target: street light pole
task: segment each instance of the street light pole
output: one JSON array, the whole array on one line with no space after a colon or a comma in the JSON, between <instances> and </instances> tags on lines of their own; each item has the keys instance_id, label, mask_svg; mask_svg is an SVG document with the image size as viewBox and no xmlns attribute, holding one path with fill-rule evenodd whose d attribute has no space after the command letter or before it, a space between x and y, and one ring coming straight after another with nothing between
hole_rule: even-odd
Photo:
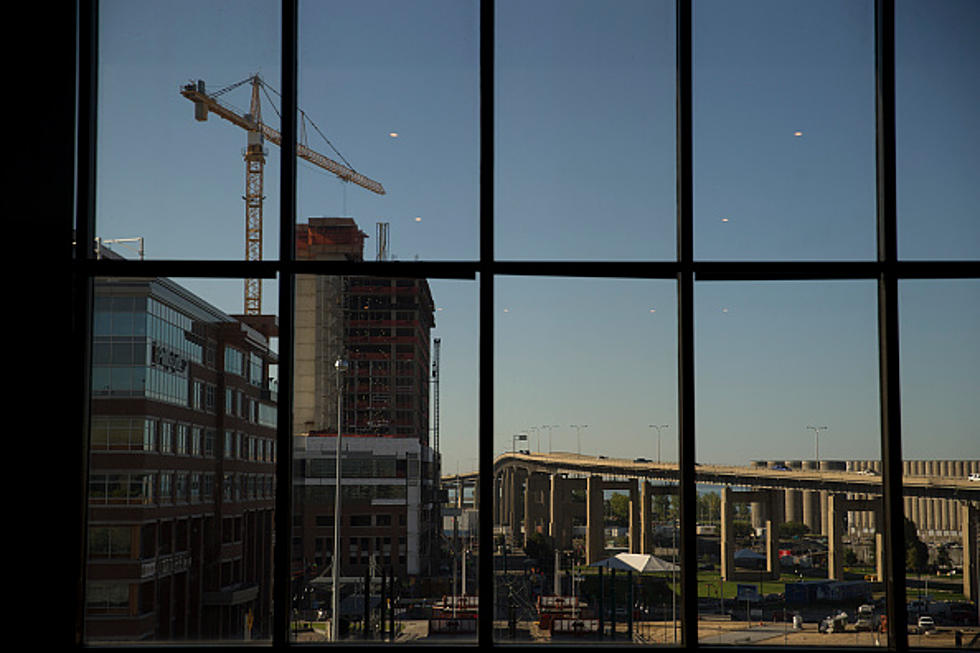
<instances>
[{"instance_id":1,"label":"street light pole","mask_svg":"<svg viewBox=\"0 0 980 653\"><path fill-rule=\"evenodd\" d=\"M814 431L815 435L815 458L817 463L819 463L819 431L828 429L828 426L817 426L807 425L806 429Z\"/></svg>"},{"instance_id":2,"label":"street light pole","mask_svg":"<svg viewBox=\"0 0 980 653\"><path fill-rule=\"evenodd\" d=\"M652 424L647 426L651 428L656 429L658 435L657 448L657 460L658 464L662 464L661 451L661 429L667 428L670 426L666 424L660 425L656 425Z\"/></svg>"},{"instance_id":3,"label":"street light pole","mask_svg":"<svg viewBox=\"0 0 980 653\"><path fill-rule=\"evenodd\" d=\"M548 440L549 454L552 453L552 443L551 434L553 428L558 428L560 425L545 425L539 428L548 429Z\"/></svg>"},{"instance_id":4,"label":"street light pole","mask_svg":"<svg viewBox=\"0 0 980 653\"><path fill-rule=\"evenodd\" d=\"M533 432L537 435L537 451L539 452L541 451L540 440L540 434L537 433L539 427L533 426L527 428L528 431Z\"/></svg>"},{"instance_id":5,"label":"street light pole","mask_svg":"<svg viewBox=\"0 0 980 653\"><path fill-rule=\"evenodd\" d=\"M581 429L590 427L587 425L577 425L573 424L569 427L575 428L577 432L577 436L578 454L581 454L581 441L580 437Z\"/></svg>"},{"instance_id":6,"label":"street light pole","mask_svg":"<svg viewBox=\"0 0 980 653\"><path fill-rule=\"evenodd\" d=\"M341 457L342 403L342 374L348 371L349 365L345 359L337 359L335 363L337 391L337 425L335 481L335 493L333 545L332 588L331 641L338 642L340 637L339 620L340 603L339 596L339 572L341 556L340 547L341 507Z\"/></svg>"}]
</instances>

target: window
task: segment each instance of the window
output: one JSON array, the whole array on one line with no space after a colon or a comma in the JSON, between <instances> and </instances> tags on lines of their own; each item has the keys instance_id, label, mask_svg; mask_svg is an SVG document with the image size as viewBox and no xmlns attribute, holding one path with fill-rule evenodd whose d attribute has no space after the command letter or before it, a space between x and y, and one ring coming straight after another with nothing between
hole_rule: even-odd
<instances>
[{"instance_id":1,"label":"window","mask_svg":"<svg viewBox=\"0 0 980 653\"><path fill-rule=\"evenodd\" d=\"M244 354L240 351L231 347L225 347L225 357L224 368L225 372L241 376L244 371Z\"/></svg>"},{"instance_id":2,"label":"window","mask_svg":"<svg viewBox=\"0 0 980 653\"><path fill-rule=\"evenodd\" d=\"M161 453L173 453L173 436L174 424L169 422L162 422L161 425L160 450Z\"/></svg>"},{"instance_id":3,"label":"window","mask_svg":"<svg viewBox=\"0 0 980 653\"><path fill-rule=\"evenodd\" d=\"M183 455L188 453L188 438L189 426L185 424L177 424L176 427L175 452Z\"/></svg>"},{"instance_id":4,"label":"window","mask_svg":"<svg viewBox=\"0 0 980 653\"><path fill-rule=\"evenodd\" d=\"M476 286L478 368L455 369L455 342L444 340L441 409L470 402L480 435L476 448L452 452L451 437L442 451L465 465L468 453L480 488L454 489L471 502L479 535L463 536L448 549L483 607L499 605L497 563L508 564L507 547L545 545L551 529L568 528L568 592L587 594L605 638L630 634L658 644L732 641L703 630L699 612L715 611L739 620L745 638L770 593L802 604L846 591L863 589L867 574L881 587L868 596L891 651L936 645L912 619L928 607L916 602L917 575L955 566L948 542L976 511L955 512L937 486L974 500L977 277L974 129L979 23L975 2L813 1L791 6L762 0L622 3L420 2L387 9L283 0L284 19L262 7L261 28L226 30L258 37L254 69L280 71L287 154L305 132L297 107L308 99L333 109L355 150L387 146L381 167L398 170L396 148L420 147L390 188L419 189L446 201L470 189L469 209L414 217L398 226L399 275ZM126 34L166 51L134 23L129 4L105 2L98 22L80 10L76 252L78 351L91 349L72 386L88 389L94 419L101 402L167 403L157 434L149 422L112 430L79 410L87 456L116 448L185 452L189 384L185 364L204 367L214 347L224 348L223 371L254 383L257 372L241 353L174 307L185 297L148 301L141 310L132 293L92 297L94 278L173 277L189 269L204 278L276 279L282 328L278 399L262 386L258 424L282 430L271 448L278 474L292 471L293 432L331 407L303 406L296 360L334 354L299 346L303 322L292 289L309 281L314 293L329 294L329 280L390 274L392 260L301 260L288 246L282 259L240 262L241 252L213 254L230 230L177 221L220 183L192 177L160 189L177 202L141 202L155 228L186 231L176 238L187 261L108 261L89 246L143 192L138 182L167 167L128 168L139 157L119 156L147 135L144 121L114 119L149 92L128 87ZM659 530L646 526L675 564L656 580L650 613L663 631L634 625L631 611L598 593L610 577L585 564L630 546L629 525L656 514ZM375 483L380 467L352 457L353 483L341 486L346 512L441 495L437 461L413 450ZM184 483L169 472L86 468L89 511L82 520L90 539L106 514L168 503ZM352 428L350 441L431 430L392 394L356 386L336 417ZM79 621L89 620L88 639L110 615L140 616L162 596L173 607L176 593L95 576L82 564L77 577L89 579ZM325 202L290 164L275 175L276 242L296 242L302 220ZM315 587L308 594L263 590L255 637L284 648L294 637L290 614L314 614ZM200 578L220 591L252 573L283 586L297 567L287 553L255 572L261 556L216 561ZM418 537L439 511L399 509L397 554L381 545L381 557L412 567L444 539ZM352 354L416 367L390 379L391 386L431 382L432 359L410 343L365 343ZM369 299L346 316L413 329L420 296L390 302L384 295L358 294ZM179 17L195 51L226 28L227 11ZM472 637L485 645L531 635L531 616L500 630L485 610ZM822 587L779 578L781 560L824 559ZM295 511L317 509L334 495L327 468L297 492ZM780 524L801 523L821 541L783 553L771 545ZM227 503L251 495L242 462L220 469L221 495ZM151 116L163 141L184 158L207 125L185 132ZM350 196L342 183L335 215L390 215L375 199ZM145 637L190 639L182 615L165 611L146 619L160 625ZM247 610L227 611L208 639L244 639ZM348 538L336 557L364 567L377 552L367 537ZM778 578L724 581L701 543L716 543L730 579L759 570ZM722 447L753 458L739 473L707 458ZM547 519L562 510L545 499L567 480L567 526ZM299 538L300 563L311 564L331 543ZM292 521L278 503L276 542L293 542ZM248 459L235 432L225 429L223 457ZM161 525L157 564L179 565ZM467 575L466 537L479 537L480 563ZM550 576L529 569L521 587L549 589ZM817 384L834 402L803 416ZM864 632L820 644L874 647ZM834 583L840 567L863 567L853 586ZM225 419L248 408L226 387ZM363 92L370 107L336 105L336 98ZM232 214L221 199L200 203L208 215ZM352 38L355 67L345 66L336 51ZM479 378L478 390L461 399L457 379ZM612 486L655 477L657 491ZM96 531L92 551L123 551ZM99 142L99 204L95 202L96 124L104 136ZM205 455L225 422L204 430ZM175 222L154 220L153 204L165 205ZM472 145L467 156L441 148L461 141ZM904 538L908 516L914 523L911 559ZM431 111L402 112L423 95ZM214 473L201 480L205 500L214 493ZM220 548L222 533L204 532L207 547ZM306 429L303 446L331 435ZM792 645L788 628L766 645ZM321 99L312 87L344 88ZM245 594L210 597L212 606Z\"/></svg>"},{"instance_id":5,"label":"window","mask_svg":"<svg viewBox=\"0 0 980 653\"><path fill-rule=\"evenodd\" d=\"M90 555L102 558L131 558L133 529L129 527L89 527L89 545Z\"/></svg>"}]
</instances>

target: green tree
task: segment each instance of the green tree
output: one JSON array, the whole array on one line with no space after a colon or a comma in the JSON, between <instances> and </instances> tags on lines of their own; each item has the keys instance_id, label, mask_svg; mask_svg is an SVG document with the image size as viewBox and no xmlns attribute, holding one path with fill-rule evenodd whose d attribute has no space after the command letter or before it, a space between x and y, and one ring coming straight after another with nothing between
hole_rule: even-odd
<instances>
[{"instance_id":1,"label":"green tree","mask_svg":"<svg viewBox=\"0 0 980 653\"><path fill-rule=\"evenodd\" d=\"M535 532L528 537L524 550L527 556L538 561L538 567L547 570L551 570L554 565L554 548L552 540L550 537L541 533Z\"/></svg>"},{"instance_id":2,"label":"green tree","mask_svg":"<svg viewBox=\"0 0 980 653\"><path fill-rule=\"evenodd\" d=\"M613 493L608 502L608 506L609 510L608 515L610 520L618 525L628 525L629 521L629 499L627 495L617 493Z\"/></svg>"},{"instance_id":3,"label":"green tree","mask_svg":"<svg viewBox=\"0 0 980 653\"><path fill-rule=\"evenodd\" d=\"M843 553L843 562L845 566L856 566L858 562L857 556L853 549L846 547Z\"/></svg>"},{"instance_id":4,"label":"green tree","mask_svg":"<svg viewBox=\"0 0 980 653\"><path fill-rule=\"evenodd\" d=\"M913 571L921 573L927 569L929 560L928 546L918 537L916 524L907 517L904 520L904 537L906 553L906 568Z\"/></svg>"},{"instance_id":5,"label":"green tree","mask_svg":"<svg viewBox=\"0 0 980 653\"><path fill-rule=\"evenodd\" d=\"M715 491L698 494L698 520L702 522L712 523L720 520L721 508L721 501L720 494Z\"/></svg>"},{"instance_id":6,"label":"green tree","mask_svg":"<svg viewBox=\"0 0 980 653\"><path fill-rule=\"evenodd\" d=\"M738 540L745 539L751 536L755 533L750 521L740 520L734 520L732 523L734 537Z\"/></svg>"},{"instance_id":7,"label":"green tree","mask_svg":"<svg viewBox=\"0 0 980 653\"><path fill-rule=\"evenodd\" d=\"M809 527L802 523L793 521L789 521L779 525L779 536L787 538L798 537L810 532Z\"/></svg>"},{"instance_id":8,"label":"green tree","mask_svg":"<svg viewBox=\"0 0 980 653\"><path fill-rule=\"evenodd\" d=\"M676 519L676 512L670 495L655 495L652 500L652 510L654 517L657 521L667 521Z\"/></svg>"}]
</instances>

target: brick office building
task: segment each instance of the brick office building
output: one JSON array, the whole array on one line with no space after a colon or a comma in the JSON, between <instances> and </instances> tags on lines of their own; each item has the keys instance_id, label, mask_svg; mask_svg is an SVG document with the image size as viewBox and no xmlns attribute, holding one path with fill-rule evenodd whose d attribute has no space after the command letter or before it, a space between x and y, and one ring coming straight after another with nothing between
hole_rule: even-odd
<instances>
[{"instance_id":1,"label":"brick office building","mask_svg":"<svg viewBox=\"0 0 980 653\"><path fill-rule=\"evenodd\" d=\"M434 305L427 280L382 277L298 275L296 282L294 452L297 461L293 575L326 594L330 578L327 572L332 559L337 417L337 378L334 362L339 358L349 361L349 370L342 376L343 502L341 533L341 577L360 580L369 568L389 567L404 587L438 573L440 516L438 499L439 455L429 444L430 331L434 326ZM298 259L362 261L365 235L350 218L311 218L307 224L297 224Z\"/></svg>"},{"instance_id":2,"label":"brick office building","mask_svg":"<svg viewBox=\"0 0 980 653\"><path fill-rule=\"evenodd\" d=\"M276 397L269 380L269 366L277 361L269 346L270 328L259 330L215 308L168 279L101 280L96 283L94 312L86 622L88 640L163 640L260 638L271 633Z\"/></svg>"}]
</instances>

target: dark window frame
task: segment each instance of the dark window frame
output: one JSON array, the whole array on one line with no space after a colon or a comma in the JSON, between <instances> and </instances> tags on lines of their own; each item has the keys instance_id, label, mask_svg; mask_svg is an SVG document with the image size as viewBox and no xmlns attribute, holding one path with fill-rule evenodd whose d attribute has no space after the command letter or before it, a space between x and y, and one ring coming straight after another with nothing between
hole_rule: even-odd
<instances>
[{"instance_id":1,"label":"dark window frame","mask_svg":"<svg viewBox=\"0 0 980 653\"><path fill-rule=\"evenodd\" d=\"M899 376L898 281L905 279L964 279L980 277L977 261L900 261L897 254L896 221L894 0L875 0L877 259L865 262L696 262L693 253L693 212L692 23L691 0L676 1L677 259L669 262L513 262L494 259L494 131L494 0L480 1L480 251L478 261L397 263L398 276L480 280L479 467L489 477L493 466L493 302L495 276L529 276L670 279L677 282L679 414L678 437L681 503L682 597L697 597L695 530L694 320L693 297L695 281L820 280L863 279L877 282L881 445L890 650L907 651L905 573L902 537L903 507ZM150 276L278 279L281 332L291 333L293 279L297 273L360 275L392 275L393 264L296 261L293 251L295 220L281 220L279 260L256 262L214 261L95 261L89 246L72 246L71 360L77 394L71 419L85 437L73 441L69 463L78 482L65 522L76 526L76 549L72 558L74 604L73 643L83 645L86 551L88 444L93 280L100 276ZM61 206L70 205L78 221L71 225L75 243L94 242L97 97L98 0L78 0L69 16L53 21L72 66L59 65L57 82L49 94L76 100L43 108L59 127L46 138L57 140L55 171L49 184ZM298 0L282 0L282 150L280 216L295 216ZM274 569L290 569L292 450L290 410L278 410L277 473ZM275 583L273 647L289 645L289 583ZM288 335L280 338L280 398L287 409L292 396L291 375L292 342ZM681 622L682 648L697 648L697 601L682 599ZM479 569L481 604L493 605L493 569L487 558ZM492 511L482 511L480 549L492 551ZM478 635L481 647L493 644L492 620L480 619ZM481 483L481 503L492 505L493 483Z\"/></svg>"}]
</instances>

